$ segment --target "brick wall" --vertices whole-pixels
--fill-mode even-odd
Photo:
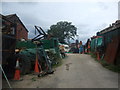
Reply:
[[[23,39],[28,40],[28,33],[23,26],[19,23],[17,24],[16,33],[16,39],[22,39],[25,38]]]
[[[21,39],[29,40],[28,39],[28,32],[26,28],[23,24],[22,22],[16,14],[12,14],[14,15],[10,15],[6,16],[6,18],[16,24],[16,39],[20,40]]]

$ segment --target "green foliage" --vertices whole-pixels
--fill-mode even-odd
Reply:
[[[51,25],[49,31],[48,29],[47,33],[52,35],[57,38],[58,38],[61,43],[65,43],[65,39],[67,39],[69,43],[69,39],[73,39],[76,35],[77,33],[77,29],[74,25],[73,26],[71,22],[63,21],[61,21],[59,22],[55,25]]]
[[[36,81],[36,78],[34,77],[30,79],[33,81]]]
[[[99,61],[102,65],[103,66],[108,69],[112,71],[120,73],[120,65],[118,65],[108,64],[105,60],[101,60]]]
[[[62,65],[62,60],[59,56],[58,58],[58,55],[50,51],[48,52],[47,53],[52,62],[52,68],[55,68],[61,65]]]
[[[95,54],[91,53],[88,54],[92,56],[91,57],[95,59],[96,60],[97,60],[97,56]]]
[[[92,53],[88,54],[91,55],[92,59],[93,57],[97,62],[101,63],[102,66],[114,72],[116,72],[120,73],[120,65],[115,65],[107,63],[104,59],[98,60],[97,59],[96,55]]]

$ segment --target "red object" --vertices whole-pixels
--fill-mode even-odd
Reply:
[[[97,54],[97,60],[100,60],[100,56],[98,51]]]
[[[88,50],[88,53],[90,53],[90,50]]]
[[[16,68],[14,76],[14,80],[20,80],[20,68],[19,63],[19,59],[17,59],[16,64]]]
[[[48,67],[46,63],[45,62],[46,70],[48,70]]]
[[[114,37],[114,39],[113,37],[111,41],[113,41],[107,45],[107,47],[105,55],[105,60],[110,64],[115,64],[115,59],[116,61],[117,54],[119,50],[120,41],[120,37]]]
[[[38,64],[38,58],[36,54],[36,58],[34,71],[35,73],[39,73],[40,72]]]
[[[90,47],[90,42],[88,42],[88,50]]]
[[[20,80],[20,70],[18,69],[15,70],[14,80]]]

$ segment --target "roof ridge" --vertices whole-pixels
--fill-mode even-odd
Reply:
[[[8,14],[10,15],[5,15],[6,18],[9,18],[13,16],[18,16],[15,14]]]

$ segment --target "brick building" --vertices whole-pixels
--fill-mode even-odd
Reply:
[[[16,24],[6,18],[6,16],[0,14],[0,20],[1,26],[0,26],[2,34],[1,37],[2,43],[1,44],[2,48],[1,46],[2,51],[1,49],[2,53],[2,60],[1,58],[2,62],[2,65],[6,72],[6,69],[5,69],[9,62],[13,60],[10,60],[10,56],[11,58],[15,52],[16,40],[16,32],[15,34],[16,28]],[[13,67],[12,69],[14,70]]]
[[[28,31],[22,22],[16,14],[10,14],[12,15],[7,15],[5,16],[7,20],[8,20],[16,24],[15,36],[17,40],[23,39],[28,40]]]
[[[2,35],[3,34],[11,35],[15,37],[15,24],[7,19],[6,17],[0,14],[0,21],[2,24],[2,26],[0,27],[2,31]]]
[[[8,78],[13,78],[15,70],[16,60],[15,62],[15,57],[14,53],[15,55],[16,44],[16,40],[18,40],[23,39],[23,38],[27,40],[28,38],[28,31],[19,18],[16,14],[9,15],[5,16],[0,14],[0,24],[1,22],[0,28],[2,32],[2,35],[0,35],[1,36],[2,44],[0,45],[2,49],[0,53],[2,53],[2,58],[0,58],[3,61],[1,62],[0,63],[1,63],[4,70]]]

